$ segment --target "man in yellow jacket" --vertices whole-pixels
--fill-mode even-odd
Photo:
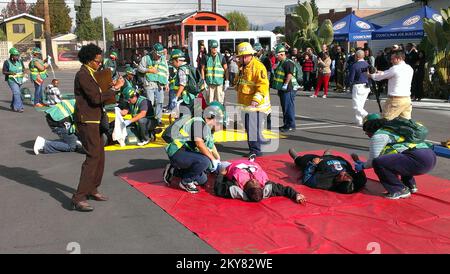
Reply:
[[[237,80],[238,104],[242,106],[243,108],[244,119],[250,153],[244,156],[248,157],[254,154],[254,156],[262,156],[261,145],[266,142],[262,136],[262,123],[271,112],[271,108],[269,92],[269,82],[266,68],[258,59],[253,56],[255,52],[250,43],[244,42],[237,46],[237,56],[242,67],[242,69]]]

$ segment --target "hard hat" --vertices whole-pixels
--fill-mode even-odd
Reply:
[[[255,49],[253,50],[259,51],[263,49],[261,44],[259,43],[255,43],[253,47]]]
[[[367,114],[369,115],[365,116],[364,121],[364,123],[368,121],[377,120],[377,119],[381,119],[381,116],[377,113],[370,113],[372,114]]]
[[[164,49],[163,45],[159,43],[155,43],[153,46],[153,51],[155,51],[158,55],[162,56],[164,53]]]
[[[135,96],[137,95],[135,94],[137,94],[135,89],[131,87],[126,87],[122,92],[123,96],[125,100],[129,100]]]
[[[287,51],[285,46],[281,44],[278,44],[275,48],[275,53],[277,54],[282,53]]]
[[[35,46],[32,50],[32,54],[37,54],[35,53],[41,54],[41,49],[36,47]]]
[[[113,56],[117,58],[118,56],[117,52],[111,52],[110,56]]]
[[[173,59],[179,59],[184,60],[185,56],[183,52],[179,49],[174,49],[171,53],[170,58]]]
[[[13,47],[13,48],[10,49],[9,52],[10,55],[20,55],[20,53],[17,49]]]
[[[218,45],[218,41],[214,40],[209,40],[208,44],[210,48],[218,48],[219,44]]]
[[[125,70],[126,75],[127,74],[130,74],[135,75],[135,72],[133,68],[129,67],[128,66]]]
[[[214,101],[213,100],[205,109],[203,115],[204,118],[213,119],[222,124],[225,124],[227,119],[226,115],[225,108],[220,102]]]
[[[247,42],[243,42],[239,44],[237,48],[237,56],[252,55],[256,53],[250,43]]]

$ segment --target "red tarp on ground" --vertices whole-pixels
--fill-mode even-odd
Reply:
[[[379,246],[380,253],[450,253],[450,181],[427,175],[417,177],[419,193],[413,195],[411,199],[388,200],[380,196],[384,189],[377,181],[376,176],[371,169],[366,173],[371,180],[361,193],[346,195],[312,189],[298,184],[299,173],[288,154],[261,157],[256,160],[266,171],[272,181],[291,186],[307,196],[308,202],[305,207],[283,197],[268,198],[259,203],[251,203],[238,200],[219,198],[207,192],[212,192],[211,180],[206,190],[202,188],[199,194],[190,194],[174,186],[169,188],[162,181],[162,169],[123,174],[119,176],[141,192],[219,252],[228,253],[371,253],[371,246]],[[342,156],[351,161],[349,155],[333,151],[333,154]],[[321,154],[321,151],[309,152]]]

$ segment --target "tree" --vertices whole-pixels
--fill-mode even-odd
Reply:
[[[64,0],[49,0],[50,25],[51,31],[51,35],[54,36],[58,34],[69,33],[71,29],[72,25],[72,19],[69,15],[70,13],[70,9]],[[31,14],[39,17],[44,18],[44,0],[38,0],[31,11]]]
[[[96,32],[96,36],[95,40],[103,40],[102,27],[102,20],[101,16],[94,18],[93,21]],[[113,40],[114,25],[106,18],[105,19],[105,24],[106,40],[107,42]]]
[[[276,26],[272,31],[273,33],[278,34],[283,34],[284,36],[285,32],[285,27],[283,26]]]
[[[249,25],[250,25],[247,17],[242,13],[235,11],[225,14],[225,16],[229,21],[229,29],[232,31],[245,31],[249,30]]]
[[[7,5],[6,7],[2,9],[1,14],[4,18],[6,18],[14,16],[23,13],[30,13],[30,11],[33,6],[32,4],[28,4],[23,0],[11,0]]]
[[[318,10],[318,7],[315,0],[311,0],[310,4],[313,10]]]
[[[250,30],[253,31],[258,31],[263,29],[262,26],[251,24],[250,25]]]
[[[96,40],[96,31],[94,23],[90,15],[91,5],[91,0],[81,0],[80,5],[75,8],[76,12],[76,28],[75,33],[80,41],[87,40]]]

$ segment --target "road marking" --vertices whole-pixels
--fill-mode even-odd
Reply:
[[[342,125],[336,125],[322,126],[312,127],[300,128],[301,130],[314,129],[330,128],[341,127],[345,127],[349,125],[340,124]]]

